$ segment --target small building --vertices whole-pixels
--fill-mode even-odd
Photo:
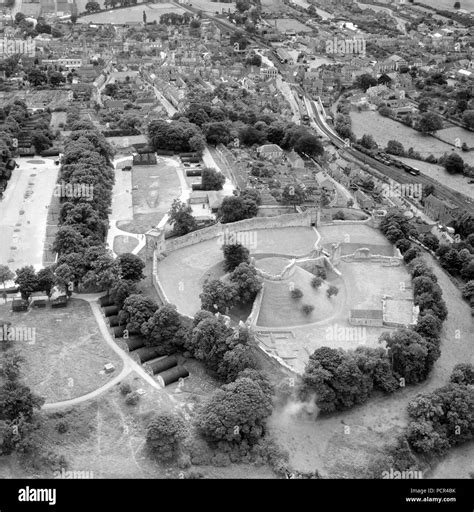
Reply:
[[[12,311],[15,312],[23,312],[28,310],[28,301],[21,299],[14,299],[12,302]]]
[[[357,190],[354,195],[359,205],[362,209],[368,210],[372,209],[375,205],[375,203],[373,199],[362,191],[361,190]]]
[[[33,293],[32,293],[29,299],[29,305],[32,307],[41,308],[45,308],[48,302],[49,302],[49,298],[48,295],[47,295],[42,292],[35,292]]]
[[[292,168],[297,169],[304,169],[305,165],[303,160],[293,149],[291,152],[287,154],[287,158]]]
[[[358,325],[379,327],[383,326],[383,313],[382,309],[352,309],[350,312],[350,318],[349,320],[352,325]]]
[[[424,205],[424,212],[426,215],[434,220],[439,221],[446,225],[450,224],[457,218],[459,210],[457,206],[453,204],[446,200],[441,200],[431,194],[425,198]]]
[[[275,144],[266,144],[257,148],[258,155],[266,159],[270,160],[274,160],[281,159],[283,152],[282,148]]]

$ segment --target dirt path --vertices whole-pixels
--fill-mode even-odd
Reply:
[[[54,410],[79,404],[95,398],[102,394],[123,380],[128,375],[132,372],[134,372],[156,389],[161,390],[161,386],[148,374],[147,374],[139,364],[132,360],[130,356],[119,347],[111,336],[97,300],[103,294],[87,294],[83,295],[77,294],[73,294],[73,298],[79,298],[88,302],[93,313],[103,338],[115,353],[116,352],[123,362],[123,369],[119,374],[106,384],[87,394],[73,399],[59,402],[44,404],[43,410]]]

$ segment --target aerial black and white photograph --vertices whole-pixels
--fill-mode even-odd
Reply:
[[[70,485],[79,500],[95,481],[124,480],[148,493],[166,489],[157,480],[172,481],[178,497],[183,480],[307,480],[311,494],[330,489],[334,500],[355,480],[366,489],[394,489],[399,510],[474,510],[474,493],[465,494],[474,471],[474,0],[0,0],[0,510],[71,510],[75,499],[60,490]],[[371,499],[352,496],[366,508]]]

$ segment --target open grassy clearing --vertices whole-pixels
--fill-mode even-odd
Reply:
[[[441,356],[436,362],[428,379],[420,385],[409,386],[389,396],[377,395],[364,405],[355,407],[348,411],[328,416],[317,416],[317,410],[310,417],[303,412],[304,404],[292,404],[282,411],[275,411],[271,419],[270,430],[276,437],[280,444],[290,450],[290,461],[295,469],[310,470],[318,469],[325,475],[335,477],[358,478],[362,477],[361,470],[365,464],[366,454],[374,454],[394,439],[397,433],[401,432],[407,421],[406,408],[409,401],[419,393],[429,392],[446,384],[454,366],[460,362],[472,361],[472,341],[474,337],[474,328],[468,304],[463,300],[459,291],[431,256],[425,254],[425,259],[433,268],[443,292],[449,313],[441,335]],[[474,443],[469,443],[452,452],[434,468],[433,475],[438,478],[467,478],[472,468],[472,455],[474,448]],[[455,338],[456,329],[461,333],[459,339]],[[346,425],[350,427],[348,434],[343,430]]]
[[[411,147],[422,155],[427,157],[431,154],[438,158],[445,153],[451,153],[453,149],[454,138],[450,139],[451,144],[441,141],[431,136],[423,134],[394,120],[384,117],[373,111],[365,111],[361,112],[351,112],[352,128],[355,135],[359,138],[365,134],[372,135],[379,146],[386,147],[389,140],[396,140],[403,144],[406,151]],[[467,163],[474,166],[474,152],[465,153],[460,150],[455,150]],[[470,132],[466,132],[464,139],[470,135]],[[472,145],[467,141],[468,146]]]
[[[132,172],[132,190],[133,212],[133,221],[118,221],[117,226],[122,230],[133,233],[144,233],[152,227],[157,225],[168,211],[174,199],[179,198],[181,191],[180,182],[175,168],[178,163],[172,159],[159,158],[157,165],[143,166],[134,166]]]
[[[92,14],[80,17],[77,21],[79,23],[91,23],[104,24],[108,23],[115,24],[124,24],[130,22],[143,22],[143,10],[146,14],[148,23],[155,21],[159,23],[160,17],[164,14],[173,12],[178,14],[182,14],[186,11],[179,6],[167,3],[160,4],[149,4],[145,5],[141,4],[133,7],[116,9]]]
[[[84,395],[102,386],[120,372],[122,365],[120,358],[103,340],[89,305],[84,301],[72,299],[65,309],[33,309],[23,313],[11,313],[11,302],[0,306],[0,318],[10,322],[15,327],[24,327],[33,329],[34,343],[22,341],[13,342],[15,346],[25,360],[22,366],[22,379],[38,395],[44,397],[47,403],[66,400]],[[103,365],[109,362],[113,363],[116,369],[113,373],[107,374],[103,373]]]

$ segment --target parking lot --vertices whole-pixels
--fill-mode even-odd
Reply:
[[[0,202],[0,263],[8,265],[12,271],[27,265],[32,265],[37,269],[42,268],[43,248],[46,235],[46,224],[48,209],[53,193],[58,174],[59,167],[54,164],[54,159],[42,158],[20,158],[16,160],[20,167],[15,169],[9,182],[3,198]]]

